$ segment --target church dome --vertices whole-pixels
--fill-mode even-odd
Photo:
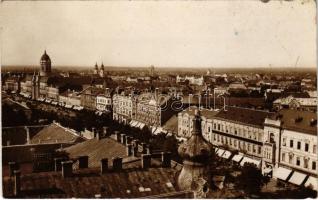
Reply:
[[[212,144],[211,144],[203,138],[202,134],[201,123],[201,118],[200,114],[198,110],[196,110],[196,112],[195,116],[193,120],[193,129],[191,137],[178,148],[178,152],[181,157],[185,160],[192,162],[204,164],[204,163],[208,162],[209,159],[212,153]]]
[[[41,61],[50,61],[50,57],[47,55],[46,50],[43,55],[41,57]]]

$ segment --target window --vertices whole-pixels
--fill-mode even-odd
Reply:
[[[210,127],[208,127],[208,132],[210,132]]]
[[[301,142],[299,140],[297,143],[297,149],[299,149],[300,151],[301,147]]]
[[[282,145],[285,146],[286,146],[286,140],[285,136],[282,140]]]
[[[290,147],[293,148],[293,140],[290,140]]]
[[[285,162],[285,153],[282,153],[282,161]]]
[[[300,158],[298,156],[296,159],[296,165],[299,166],[300,166]]]
[[[218,124],[218,130],[220,130],[220,124]]]
[[[304,158],[304,168],[308,168],[308,159],[306,158]]]
[[[237,134],[237,130],[236,129],[234,133],[235,133],[236,136]]]
[[[312,164],[312,170],[316,170],[316,161],[313,161]]]
[[[313,153],[316,154],[317,146],[315,145],[313,145]]]
[[[261,154],[261,146],[258,146],[258,154]]]
[[[308,152],[309,148],[309,144],[307,143],[305,143],[305,151]]]

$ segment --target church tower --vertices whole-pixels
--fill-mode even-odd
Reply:
[[[104,77],[105,76],[105,72],[103,63],[102,62],[101,67],[99,73],[100,78],[101,77]]]
[[[193,123],[193,128],[191,137],[178,148],[178,153],[183,159],[183,167],[180,174],[178,178],[178,185],[181,190],[188,190],[194,192],[194,198],[205,198],[208,191],[208,186],[210,182],[209,165],[209,160],[212,154],[212,145],[204,139],[202,135],[201,122],[201,118],[199,110],[195,110],[195,115],[192,121]]]
[[[98,66],[96,62],[93,73],[95,75],[99,74],[98,73]]]
[[[44,53],[41,57],[40,62],[41,67],[40,72],[40,76],[46,76],[50,75],[51,71],[51,60],[49,56],[47,55],[46,51],[46,49]]]

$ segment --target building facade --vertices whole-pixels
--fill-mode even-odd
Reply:
[[[113,106],[113,119],[121,123],[128,124],[134,117],[135,119],[136,107],[136,97],[133,92],[129,93],[125,92],[120,93],[122,94],[114,94],[112,98]]]

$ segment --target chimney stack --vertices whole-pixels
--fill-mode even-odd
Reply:
[[[120,157],[116,157],[112,159],[113,165],[113,170],[116,171],[123,169],[122,168],[122,158]]]
[[[152,154],[152,148],[149,144],[146,149],[147,154]]]
[[[17,170],[19,170],[20,167],[18,163],[14,162],[8,162],[9,168],[9,173],[11,178],[14,174],[14,171]]]
[[[171,167],[171,153],[169,152],[162,152],[162,167]]]
[[[132,139],[132,137],[130,136],[126,136],[126,146],[131,143]]]
[[[103,129],[103,136],[107,136],[108,131],[108,127],[104,126]]]
[[[121,134],[121,143],[125,145],[126,143],[126,135],[125,134]]]
[[[119,131],[115,131],[116,137],[117,142],[121,142],[121,135]]]
[[[21,191],[21,180],[20,178],[21,174],[20,170],[14,170],[14,196],[19,196]]]
[[[146,146],[147,148],[147,144],[145,143],[141,143],[142,148],[142,152],[144,155],[147,151]]]
[[[60,164],[62,164],[62,176],[63,178],[70,177],[73,175],[73,171],[71,170],[73,170],[72,165],[73,167],[73,161],[69,160],[70,161],[64,161]]]
[[[78,157],[79,165],[79,169],[88,168],[88,161],[89,157],[87,156],[80,156]]]
[[[126,148],[126,152],[127,156],[131,156],[132,154],[132,150],[133,148],[132,144],[127,144]]]
[[[134,146],[132,150],[132,156],[137,157],[138,150],[138,146]]]
[[[99,140],[103,137],[100,135],[102,135],[100,131],[99,130],[95,132],[97,133],[93,135],[95,136],[97,140]]]
[[[96,128],[94,127],[92,127],[92,132],[94,135],[94,139],[96,137],[95,132],[96,134]]]
[[[62,167],[61,162],[66,160],[66,158],[54,158],[55,168],[54,167],[55,171],[61,171]]]
[[[109,159],[105,158],[101,160],[101,174],[105,174],[108,170],[108,160]]]
[[[143,169],[148,169],[151,165],[151,154],[142,154],[141,156],[142,158],[141,157],[142,164],[141,162],[142,168]]]

